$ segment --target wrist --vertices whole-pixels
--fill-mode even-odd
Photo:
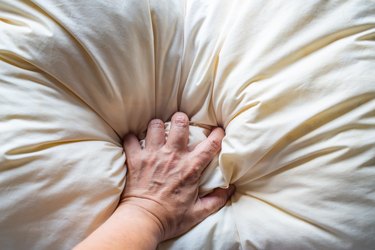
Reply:
[[[164,238],[164,230],[163,225],[157,216],[151,212],[149,212],[153,210],[146,207],[137,205],[131,202],[127,202],[119,205],[119,206],[114,213],[116,220],[120,220],[124,222],[125,226],[129,226],[129,222],[133,227],[133,231],[135,235],[136,231],[142,235],[147,235],[149,241],[154,243],[156,247]]]
[[[86,249],[94,250],[93,249],[103,250],[106,249],[110,250],[119,249],[138,249],[143,250],[156,249],[158,244],[163,240],[163,231],[153,217],[143,209],[134,205],[126,204],[121,204],[115,211],[107,221],[98,228],[88,237],[73,249],[81,250]]]

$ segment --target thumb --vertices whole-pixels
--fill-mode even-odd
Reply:
[[[225,205],[228,199],[232,196],[235,191],[235,187],[234,185],[230,185],[228,189],[217,188],[213,191],[207,195],[199,199],[196,205],[196,210],[195,212],[200,221],[204,220],[207,217],[213,213],[217,211]]]

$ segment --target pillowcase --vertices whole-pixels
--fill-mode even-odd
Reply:
[[[0,0],[0,207],[0,241],[4,249],[69,249],[84,238],[108,218],[116,207],[126,180],[124,164],[126,157],[122,148],[122,137],[130,131],[142,138],[151,119],[156,117],[168,121],[177,110],[187,113],[191,120],[190,144],[204,140],[211,127],[222,126],[226,132],[221,152],[206,172],[201,187],[201,193],[233,182],[237,187],[237,192],[223,209],[209,217],[184,235],[160,244],[159,249],[369,249],[374,245],[375,223],[375,166],[375,92],[374,59],[375,2],[362,0],[296,2],[266,1],[212,1],[194,0],[174,1],[166,0],[98,1],[10,1]]]

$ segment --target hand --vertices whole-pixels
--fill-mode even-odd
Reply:
[[[149,124],[144,149],[141,149],[138,139],[133,135],[127,135],[124,140],[124,145],[128,170],[125,189],[121,197],[119,205],[110,218],[83,241],[74,249],[155,249],[161,241],[175,237],[187,231],[211,214],[223,207],[229,198],[234,192],[234,185],[226,189],[218,188],[204,197],[198,197],[198,184],[202,173],[214,156],[219,152],[224,132],[221,128],[214,129],[207,139],[199,144],[195,148],[190,150],[187,146],[189,137],[189,119],[184,113],[176,113],[172,118],[171,129],[167,141],[165,139],[164,123],[160,120],[152,120]]]
[[[234,186],[227,189],[216,189],[211,193],[203,197],[198,197],[198,185],[202,173],[212,159],[221,150],[221,142],[224,136],[224,131],[220,128],[215,128],[206,140],[202,142],[191,151],[187,147],[189,136],[189,120],[185,114],[180,112],[173,115],[171,129],[166,142],[165,137],[164,123],[159,119],[152,120],[149,124],[144,149],[141,149],[138,139],[133,135],[126,136],[124,140],[124,146],[127,159],[127,165],[128,169],[126,187],[121,199],[119,207],[126,206],[131,206],[135,209],[142,210],[144,214],[158,226],[161,240],[169,239],[182,234],[225,205],[228,199],[234,192]]]

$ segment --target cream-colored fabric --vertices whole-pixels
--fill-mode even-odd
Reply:
[[[160,249],[369,249],[375,245],[375,76],[375,2],[371,0],[325,1],[254,1],[152,0],[102,1],[66,0],[56,1],[36,0],[32,1],[0,0],[0,249],[69,249],[101,224],[113,212],[125,183],[124,156],[120,140],[128,131],[143,136],[149,120],[155,117],[168,121],[173,113],[179,110],[187,113],[192,121],[191,143],[204,139],[210,127],[220,125],[226,130],[222,151],[206,175],[202,191],[235,182],[238,191],[226,206],[184,235],[160,245]]]

